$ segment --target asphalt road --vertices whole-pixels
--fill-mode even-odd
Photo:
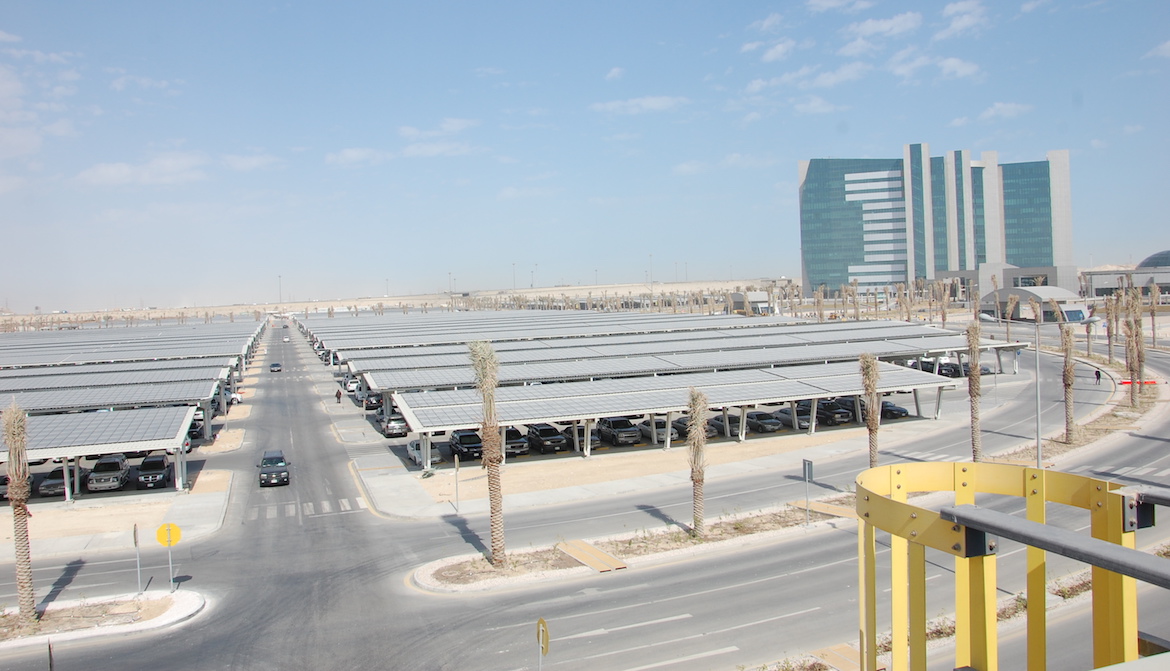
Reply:
[[[182,589],[194,589],[208,596],[211,609],[186,625],[161,632],[54,646],[55,668],[97,671],[128,668],[223,669],[519,669],[536,667],[535,621],[540,616],[549,621],[553,642],[543,667],[574,669],[726,669],[774,661],[789,655],[853,639],[856,634],[856,539],[849,528],[796,531],[781,541],[623,572],[477,595],[427,595],[408,585],[409,571],[426,561],[483,547],[488,535],[486,516],[415,522],[386,521],[359,509],[360,494],[348,470],[346,449],[335,440],[314,385],[324,369],[301,340],[282,344],[278,330],[270,335],[270,359],[285,363],[285,373],[264,375],[252,412],[247,449],[213,458],[215,467],[237,472],[224,528],[208,540],[177,546],[174,558]],[[511,549],[648,527],[690,517],[689,488],[508,513],[508,542]],[[67,562],[36,562],[38,594],[67,599],[135,590],[134,556],[97,554]],[[804,496],[799,474],[773,472],[708,483],[708,513],[753,509]],[[984,421],[984,445],[988,452],[1033,436],[1033,387],[1002,378],[996,391],[1016,398]],[[1077,456],[1085,465],[1153,464],[1166,459],[1164,422],[1149,434],[1119,440],[1109,450]],[[965,455],[969,450],[969,429],[926,435],[921,444],[881,455],[884,463],[925,451]],[[260,452],[282,448],[293,465],[291,487],[258,489],[254,477]],[[817,465],[818,485],[842,491],[868,462],[859,454]],[[930,572],[930,615],[950,612],[950,560],[937,556]],[[1062,424],[1058,365],[1045,357],[1043,399],[1046,428]],[[1006,593],[1023,589],[1022,551],[1006,543],[1001,550],[1001,587]],[[23,649],[5,657],[5,669],[44,669],[44,651]],[[144,552],[145,572],[155,587],[167,580],[165,552]],[[1102,401],[1101,391],[1086,385],[1077,391],[1080,410]],[[1077,529],[1087,523],[1071,511],[1052,511],[1053,522]],[[1170,376],[1165,357],[1157,357],[1160,374]],[[1031,370],[1027,354],[1020,367]]]

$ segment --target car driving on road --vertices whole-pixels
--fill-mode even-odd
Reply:
[[[261,461],[257,466],[259,470],[259,486],[290,485],[290,479],[289,464],[281,450],[270,450],[263,453]]]

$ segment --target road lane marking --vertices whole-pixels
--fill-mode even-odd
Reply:
[[[1113,474],[1118,475],[1125,475],[1136,469],[1138,467],[1129,466],[1131,467],[1125,467],[1119,468],[1113,471]]]
[[[259,514],[259,509],[254,507],[249,509],[247,517],[248,521],[253,521],[257,519]]]
[[[285,517],[292,517],[296,516],[297,511],[297,507],[295,503],[290,503],[285,505]]]
[[[272,519],[276,518],[277,514],[277,506],[266,506],[266,512],[265,510],[266,519]]]
[[[338,503],[339,503],[339,507],[341,511],[350,511],[351,509],[348,499],[340,499]]]
[[[1161,471],[1156,474],[1156,477],[1164,477],[1168,475],[1170,475],[1170,469],[1166,469],[1162,471]]]
[[[625,671],[644,671],[649,669],[660,668],[666,666],[672,666],[680,663],[739,651],[739,647],[734,646],[727,647],[687,656],[632,668]]]
[[[366,502],[363,498],[359,498],[355,501],[357,501],[357,505],[359,509],[367,509],[367,504]]]
[[[682,614],[673,616],[616,627],[598,629],[590,631],[551,639],[554,641],[560,641],[586,637],[603,635],[612,632],[620,631],[657,624],[691,618],[692,614]]]
[[[332,512],[332,508],[329,501],[321,501],[320,504],[321,510],[323,514],[327,514]]]
[[[303,502],[302,505],[303,515],[314,515],[314,508],[312,502]]]
[[[1148,474],[1156,469],[1152,467],[1147,467],[1145,468],[1141,468],[1135,471],[1130,474],[1132,476],[1142,476]]]

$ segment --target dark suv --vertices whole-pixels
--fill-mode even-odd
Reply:
[[[477,431],[468,429],[452,431],[448,443],[454,455],[458,456],[462,459],[478,459],[482,457],[483,444],[480,436]]]
[[[597,427],[600,438],[604,441],[609,441],[613,446],[624,445],[632,445],[638,443],[641,438],[641,431],[626,417],[608,417],[598,420]]]
[[[824,400],[818,402],[816,413],[816,423],[833,426],[853,421],[853,413],[850,411]],[[797,403],[798,414],[804,414],[809,412],[813,406],[811,400],[802,400]]]
[[[564,435],[555,427],[545,422],[528,426],[527,438],[530,448],[539,450],[543,454],[569,449],[568,443]]]
[[[171,479],[172,467],[166,454],[148,456],[142,460],[138,468],[137,483],[137,489],[165,488]]]
[[[290,485],[289,464],[286,460],[281,450],[270,450],[263,453],[261,461],[257,466],[259,470],[259,486]]]

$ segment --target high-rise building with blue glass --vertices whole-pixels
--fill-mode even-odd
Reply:
[[[896,284],[947,277],[989,277],[989,271],[1012,274],[1010,269],[1048,269],[1049,284],[1064,285],[1070,268],[1075,287],[1075,268],[1072,261],[1070,172],[1068,151],[1050,151],[1044,161],[1000,164],[996,152],[983,152],[977,160],[967,150],[951,151],[942,156],[931,156],[927,144],[906,145],[899,159],[814,159],[800,162],[800,213],[803,283],[807,293],[823,285],[831,291],[855,281],[862,291],[880,289]]]

